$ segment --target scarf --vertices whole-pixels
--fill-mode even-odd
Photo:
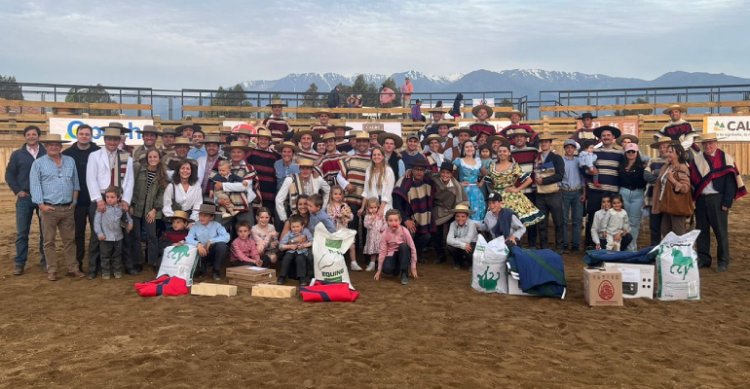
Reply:
[[[690,169],[691,182],[693,187],[693,197],[696,201],[706,186],[714,180],[730,174],[734,174],[737,187],[737,191],[735,195],[735,200],[747,194],[745,186],[739,171],[736,167],[733,157],[725,153],[718,148],[715,155],[711,156],[705,153],[696,153],[691,164]]]

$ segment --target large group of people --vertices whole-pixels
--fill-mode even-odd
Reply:
[[[672,118],[649,146],[659,151],[655,159],[641,154],[640,139],[610,126],[591,127],[595,116],[587,112],[579,118],[584,125],[562,142],[562,150],[554,150],[555,137],[522,123],[523,112],[510,111],[511,125],[497,129],[488,121],[493,115],[492,106],[474,106],[475,123],[458,129],[441,108],[429,110],[432,121],[417,133],[402,136],[385,131],[381,123],[366,123],[361,131],[329,123],[330,112],[322,109],[312,127],[294,131],[282,114],[284,103],[275,100],[269,104],[273,114],[261,122],[208,132],[190,122],[173,129],[147,126],[139,130],[144,144],[134,148],[124,142],[128,130],[117,122],[100,129],[104,147],[92,143],[92,128],[84,124],[77,128],[77,142],[62,150],[67,141],[29,125],[24,131],[25,144],[11,155],[5,179],[16,196],[16,253],[14,275],[23,275],[28,257],[29,232],[34,212],[41,218],[40,263],[52,282],[60,277],[55,242],[58,233],[63,245],[65,276],[95,278],[138,274],[148,266],[158,268],[163,248],[175,244],[195,245],[202,262],[197,273],[206,273],[210,265],[213,278],[219,280],[224,263],[277,267],[280,284],[293,277],[307,283],[312,273],[311,240],[320,222],[330,233],[347,227],[357,231],[356,243],[349,252],[350,269],[397,275],[405,284],[432,250],[437,264],[452,259],[456,268],[468,266],[479,233],[491,238],[503,236],[507,244],[575,252],[584,249],[637,250],[639,240],[655,244],[668,232],[686,233],[688,219],[693,216],[701,233],[697,243],[700,267],[711,266],[710,231],[716,236],[718,271],[726,271],[730,262],[726,218],[734,200],[747,193],[732,157],[720,149],[716,137],[700,137],[681,116],[686,109],[675,105],[664,112]],[[650,238],[639,239],[643,210],[649,215]],[[548,237],[549,218],[554,226],[554,240]],[[86,226],[92,236],[85,250]]]

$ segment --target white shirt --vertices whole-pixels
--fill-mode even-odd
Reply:
[[[450,224],[446,242],[449,246],[461,249],[465,249],[466,244],[476,242],[478,237],[477,227],[475,223],[468,219],[464,225],[465,226],[460,226],[454,221]]]
[[[32,155],[34,159],[37,159],[40,148],[38,143],[36,146],[36,148],[31,148],[27,143],[26,148],[26,150]]]
[[[289,191],[295,176],[300,180],[299,175],[293,175],[285,178],[283,183],[277,194],[275,201],[276,203],[276,208],[279,218],[283,223],[288,218],[284,204],[289,201]],[[326,209],[330,194],[330,185],[320,176],[316,177],[310,176],[312,189],[312,193],[303,193],[309,195],[317,193],[322,189],[323,204],[322,209]],[[301,186],[304,192],[306,185],[302,185]]]
[[[109,156],[105,147],[91,153],[88,158],[86,174],[86,182],[90,195],[91,201],[96,202],[102,199],[102,193],[110,186],[111,178],[111,169]],[[133,164],[132,158],[128,157],[126,168],[126,173],[121,183],[122,193],[122,200],[129,204],[131,203],[134,185]],[[115,165],[115,171],[119,173],[119,167]]]
[[[366,169],[364,187],[362,195],[363,199],[367,199],[371,197],[379,198],[381,202],[386,203],[386,210],[393,207],[392,195],[395,183],[395,177],[392,169],[387,164],[385,170],[385,176],[382,181],[382,187],[379,191],[377,187],[378,177],[376,176],[372,177],[373,184],[371,187],[370,183],[372,164]]]
[[[170,183],[166,188],[163,195],[163,205],[162,212],[165,217],[170,217],[174,216],[173,203],[172,197],[174,196],[174,203],[180,204],[182,210],[189,212],[191,220],[198,221],[199,209],[203,201],[202,193],[199,182],[194,183],[196,184],[189,186],[187,193],[181,184],[174,185],[174,183]]]

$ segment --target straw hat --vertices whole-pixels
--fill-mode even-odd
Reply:
[[[138,132],[142,134],[149,133],[156,134],[157,136],[161,136],[162,132],[156,127],[152,125],[146,125],[140,130],[136,130],[136,132]]]
[[[248,145],[244,145],[241,141],[234,141],[229,144],[230,145],[225,146],[225,149],[229,150],[236,149],[241,149],[245,151],[250,150],[252,147]]]
[[[318,116],[318,117],[323,114],[325,114],[329,116],[329,117],[333,115],[333,113],[328,109],[321,109],[314,113],[314,116]]]
[[[200,205],[199,212],[201,214],[206,214],[217,215],[222,214],[222,212],[218,212],[216,206],[212,204],[205,204],[205,203]]]
[[[554,141],[556,138],[551,134],[547,132],[542,132],[542,133],[538,135],[537,139],[540,141],[548,140],[549,141]]]
[[[666,136],[659,136],[657,140],[649,146],[653,149],[659,149],[660,145],[663,144],[670,144],[674,142],[670,137]]]
[[[432,140],[437,140],[435,141],[441,142],[442,138],[440,135],[436,134],[430,134],[425,138],[423,139],[422,144],[424,146],[428,146]]]
[[[493,111],[492,107],[489,106],[485,104],[479,104],[481,105],[474,106],[472,109],[472,114],[476,117],[477,117],[479,112],[481,109],[485,109],[487,111],[488,117],[492,117],[494,111]]]
[[[54,143],[61,144],[66,143],[70,143],[70,141],[68,140],[63,140],[59,134],[46,134],[48,135],[43,135],[39,138],[38,142],[43,144]]]
[[[616,139],[616,143],[621,146],[622,146],[624,140],[626,139],[630,139],[632,143],[639,144],[640,139],[636,136],[631,134],[624,134],[622,135]]]
[[[180,210],[175,210],[173,216],[169,219],[182,219],[186,221],[186,222],[190,222],[189,216],[187,212]]]
[[[396,150],[402,147],[403,145],[403,139],[399,136],[395,134],[387,132],[385,132],[378,135],[378,143],[383,146],[386,139],[390,139],[394,140]]]
[[[717,142],[722,140],[726,138],[725,137],[721,137],[721,138],[718,137],[714,134],[705,134],[699,138],[695,138],[694,141],[696,143],[704,143],[708,142],[715,141]]]
[[[187,128],[191,128],[194,131],[201,131],[202,127],[199,125],[195,124],[191,122],[188,122],[175,128],[176,133],[180,135],[182,134],[183,130]]]
[[[232,134],[232,128],[228,126],[221,126],[219,129],[219,134],[222,135],[227,135]]]
[[[310,159],[305,158],[298,160],[298,162],[297,163],[299,168],[305,167],[314,168],[314,161]]]
[[[385,132],[383,123],[364,123],[362,126],[363,131],[367,132],[369,134],[380,134]]]
[[[682,106],[678,104],[673,104],[675,105],[672,105],[663,110],[663,114],[669,115],[670,114],[672,110],[678,110],[683,113],[685,113],[687,112],[687,108]]]
[[[284,148],[291,148],[295,154],[296,153],[300,150],[299,149],[294,143],[289,141],[285,141],[274,146],[275,150],[279,153],[281,153],[282,152]]]
[[[167,135],[177,136],[178,135],[174,128],[169,127],[165,127],[162,132],[162,136]]]
[[[472,137],[476,136],[476,132],[468,127],[459,127],[450,131],[450,134],[457,138],[461,133],[468,133],[470,137]]]
[[[110,122],[107,126],[100,128],[106,131],[108,129],[115,129],[119,131],[121,135],[133,132],[128,128],[124,127],[122,123],[116,122]]]
[[[516,109],[513,109],[513,110],[505,112],[504,115],[504,116],[509,117],[513,114],[517,114],[520,115],[521,118],[525,117],[525,113],[520,111]]]
[[[321,142],[324,142],[330,139],[335,140],[336,140],[336,137],[334,133],[332,132],[328,132],[323,135],[322,136],[320,139]]]
[[[473,214],[475,212],[469,208],[468,204],[462,203],[458,203],[451,212],[455,214],[456,213],[465,213],[469,215]]]
[[[255,127],[249,124],[245,123],[241,123],[232,128],[232,133],[234,133],[238,135],[244,135],[252,137],[253,136],[255,131]]]
[[[223,144],[218,134],[212,134],[214,133],[208,135],[207,134],[202,143],[205,144],[203,145],[211,143],[220,144],[218,145]]]
[[[180,137],[176,137],[174,143],[171,145],[175,146],[184,145],[188,146],[192,146],[192,144],[190,140],[188,138],[179,136]]]
[[[364,140],[369,141],[370,140],[369,135],[366,131],[356,131],[353,137],[354,140],[355,138],[355,141]]]
[[[257,130],[256,134],[253,134],[249,136],[258,137],[265,137],[272,140],[272,136],[271,131],[266,128],[266,127],[261,126],[257,128]]]
[[[487,138],[486,143],[490,145],[496,140],[500,140],[502,146],[503,145],[509,146],[510,144],[508,140],[504,137],[497,135],[492,135]]]
[[[598,138],[601,138],[601,135],[603,131],[607,130],[611,132],[615,136],[613,137],[618,138],[622,135],[620,130],[617,128],[612,126],[606,125],[604,126],[600,126],[593,130],[593,134]]]
[[[308,134],[312,136],[314,142],[319,142],[320,140],[320,134],[313,130],[308,128],[304,128],[294,132],[293,139],[296,143],[299,143],[301,137],[304,135]]]
[[[283,103],[281,99],[273,99],[270,103],[266,104],[267,107],[271,107],[278,106],[285,107],[288,105],[284,103]]]
[[[522,135],[528,137],[530,137],[533,130],[528,126],[524,125],[510,125],[503,129],[504,136],[508,139],[513,139],[517,135]]]

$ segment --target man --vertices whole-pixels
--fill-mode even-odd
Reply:
[[[435,192],[433,206],[433,211],[436,228],[434,236],[434,242],[437,254],[436,263],[442,263],[446,261],[445,242],[449,227],[453,217],[452,211],[457,204],[464,203],[468,203],[468,198],[461,184],[453,175],[454,165],[449,161],[445,161],[439,165],[439,173],[433,179],[435,187]]]
[[[329,93],[327,99],[327,107],[330,108],[335,108],[339,107],[340,103],[340,97],[339,95],[340,91],[340,87],[336,85]]]
[[[659,244],[662,238],[661,233],[661,227],[662,213],[653,214],[651,211],[653,205],[654,187],[653,182],[647,183],[644,199],[644,208],[649,209],[650,245],[655,246]],[[648,164],[646,168],[654,178],[658,178],[661,169],[666,162],[667,153],[669,146],[673,141],[670,137],[660,136],[650,147],[658,150],[658,156],[649,160]]]
[[[710,267],[712,262],[710,246],[710,230],[713,230],[717,243],[718,272],[726,272],[731,260],[728,241],[728,214],[733,202],[747,194],[743,181],[732,156],[720,149],[716,136],[709,135],[699,141],[703,146],[703,152],[692,152],[693,156],[690,166],[691,180],[693,187],[693,197],[696,202],[695,206],[696,228],[701,231],[696,243],[699,267],[706,268]]]
[[[219,162],[226,159],[220,155],[220,149],[221,140],[219,136],[210,134],[204,138],[203,144],[206,151],[206,156],[200,157],[197,161],[199,176],[201,177],[200,182],[204,199],[207,199],[211,191],[210,180],[212,173],[218,171]],[[211,198],[209,202],[214,202]]]
[[[593,132],[593,120],[598,117],[589,112],[585,112],[581,116],[576,118],[577,120],[581,120],[582,123],[582,127],[577,129],[571,138],[579,144],[585,139],[591,139],[595,140],[597,139]]]
[[[362,130],[368,134],[370,139],[370,148],[380,146],[380,144],[378,140],[379,136],[385,132],[383,123],[363,123]]]
[[[250,146],[250,141],[256,131],[255,127],[247,123],[243,123],[238,125],[233,128],[233,132],[236,137],[237,141],[239,141],[242,145],[246,146]]]
[[[411,117],[412,121],[419,121],[423,122],[427,120],[426,119],[422,113],[421,108],[422,102],[419,98],[415,101],[415,105],[411,108]]]
[[[23,135],[25,140],[25,144],[13,152],[6,168],[5,179],[8,185],[16,197],[16,227],[17,231],[15,244],[16,250],[14,275],[23,275],[28,255],[28,243],[33,213],[36,212],[40,227],[40,240],[39,244],[40,256],[40,265],[45,271],[46,261],[43,246],[43,231],[41,227],[41,220],[38,207],[32,200],[30,193],[30,187],[29,176],[33,162],[38,158],[46,154],[45,147],[38,142],[41,131],[39,127],[31,125],[24,128]]]
[[[62,144],[69,142],[61,140],[60,136],[55,134],[42,137],[39,142],[46,146],[47,154],[38,158],[32,165],[30,173],[30,186],[32,200],[39,208],[41,212],[41,227],[44,237],[44,250],[47,263],[47,277],[49,281],[57,281],[57,255],[55,245],[56,236],[59,231],[63,246],[63,253],[67,270],[67,276],[81,278],[85,276],[79,269],[75,257],[74,237],[75,231],[74,210],[80,188],[75,162],[72,157],[62,155]]]
[[[246,157],[246,162],[254,167],[257,175],[256,183],[260,198],[260,203],[265,207],[269,209],[273,209],[275,205],[276,185],[276,178],[274,164],[280,157],[271,146],[272,136],[271,131],[264,127],[258,127],[255,137],[256,141],[256,147],[249,150]]]
[[[175,128],[175,133],[176,131],[177,136],[184,137],[192,141],[193,132],[197,130],[201,130],[201,126],[190,122],[186,122],[186,123]]]
[[[145,162],[147,151],[152,148],[156,148],[156,142],[158,137],[162,133],[154,126],[150,125],[146,125],[140,130],[135,131],[140,133],[142,138],[143,144],[135,148],[132,153],[132,157],[134,162],[134,167],[136,171],[141,164]]]
[[[494,125],[490,124],[488,120],[493,114],[493,108],[485,104],[481,104],[472,108],[472,112],[476,119],[477,120],[468,127],[478,134],[487,134],[487,136],[491,136],[496,134],[496,129]]]
[[[382,108],[390,108],[394,100],[396,100],[396,94],[394,90],[384,84],[382,84],[380,92],[380,104]]]
[[[134,176],[133,161],[129,154],[118,150],[122,130],[116,126],[103,127],[105,147],[91,153],[89,157],[86,172],[87,185],[91,199],[90,218],[94,219],[95,212],[105,212],[106,206],[103,194],[109,186],[120,187],[122,195],[121,205],[124,212],[128,211],[132,197],[134,184]],[[94,280],[98,271],[99,257],[99,242],[96,234],[92,234],[89,246],[89,259],[88,278]],[[126,266],[128,274],[137,275],[140,271],[134,267],[131,256],[127,255],[128,243],[123,241],[123,256],[127,261]],[[128,240],[127,234],[124,239]]]
[[[300,159],[309,159],[315,161],[321,156],[314,148],[312,143],[320,141],[320,135],[312,129],[303,129],[295,132],[293,140],[297,145],[299,149],[295,156],[295,162],[298,163]]]
[[[310,130],[314,132],[318,135],[321,136],[330,131],[331,131],[331,125],[329,121],[332,115],[332,113],[328,110],[323,109],[316,113],[318,119],[318,123],[312,124]]]
[[[396,151],[396,150],[401,148],[403,144],[403,139],[399,136],[395,134],[387,132],[384,132],[378,136],[378,142],[383,148],[386,161],[393,171],[396,178],[404,175],[405,171],[405,165],[402,159]]]
[[[563,250],[570,250],[577,253],[580,249],[581,229],[581,221],[583,213],[583,205],[585,202],[585,196],[583,190],[583,178],[579,166],[579,159],[575,154],[580,149],[578,143],[571,139],[567,139],[564,143],[564,154],[563,158],[564,168],[564,175],[560,185],[562,196]],[[572,224],[572,232],[568,232],[568,223]]]
[[[167,175],[171,178],[174,171],[178,170],[183,160],[188,159],[188,155],[191,144],[190,139],[183,137],[177,137],[172,144],[173,156],[165,156],[164,161],[165,166],[167,171]],[[197,161],[191,160],[195,162],[195,166],[197,166]]]
[[[298,150],[298,147],[292,142],[287,141],[276,145],[275,148],[276,152],[281,156],[274,164],[274,168],[276,177],[276,191],[278,191],[283,183],[285,178],[293,174],[299,174],[299,168],[294,159],[295,154]]]
[[[345,195],[345,201],[350,207],[355,216],[350,224],[350,228],[358,231],[358,238],[360,248],[364,242],[360,221],[360,217],[356,216],[361,207],[364,200],[362,196],[364,189],[366,171],[371,163],[369,144],[369,135],[364,131],[359,131],[355,136],[355,152],[347,158],[339,160],[340,167],[340,171],[336,178],[337,184],[344,189]]]
[[[512,142],[511,147],[511,156],[524,173],[533,174],[535,163],[538,157],[538,149],[529,144],[529,140],[534,132],[530,126],[526,125],[511,125],[504,127],[505,136]],[[527,238],[530,246],[533,247],[537,246],[537,226],[529,226],[527,230]],[[532,184],[523,189],[522,193],[533,203],[536,204],[536,185]]]
[[[75,162],[80,188],[74,212],[76,253],[76,258],[80,271],[83,271],[83,263],[85,252],[85,235],[87,222],[87,218],[91,233],[94,233],[93,224],[94,220],[89,211],[91,201],[86,181],[86,168],[90,154],[100,149],[100,147],[91,141],[92,137],[92,127],[86,124],[82,124],[77,127],[76,132],[77,142],[62,152],[62,154],[71,157]]]
[[[534,169],[534,178],[537,189],[535,205],[545,217],[542,222],[530,227],[530,229],[539,228],[540,248],[547,248],[548,236],[548,214],[551,214],[555,228],[555,251],[562,252],[563,248],[563,223],[562,194],[559,189],[565,173],[565,164],[562,157],[555,153],[552,149],[553,136],[548,133],[542,133],[538,138],[540,147]]]
[[[401,156],[404,166],[405,170],[410,170],[413,164],[416,159],[424,159],[424,155],[422,153],[421,147],[417,133],[410,133],[407,137],[406,150],[402,151]]]
[[[350,139],[354,137],[346,134],[353,128],[345,125],[333,125],[332,127],[335,135],[336,143],[336,148],[339,152],[343,153],[347,153],[354,149],[354,144],[350,143]]]
[[[686,108],[680,105],[672,105],[663,111],[663,113],[670,116],[670,121],[663,126],[654,136],[656,140],[660,136],[667,136],[675,141],[679,141],[686,151],[692,147],[695,152],[700,152],[700,147],[696,145],[694,147],[694,140],[699,135],[693,128],[691,124],[682,118],[682,114],[687,112]]]
[[[167,159],[176,155],[174,151],[173,144],[175,141],[177,134],[173,128],[164,128],[162,132],[162,145],[160,150],[163,160]]]
[[[437,134],[440,123],[453,123],[448,121],[442,122],[445,112],[442,108],[432,108],[428,111],[431,116],[431,122],[425,125],[419,133],[420,133],[421,140],[432,134]]]
[[[325,209],[328,202],[330,191],[330,187],[322,177],[315,177],[312,173],[314,165],[314,161],[307,159],[302,159],[298,162],[299,168],[299,173],[286,178],[276,196],[275,203],[277,214],[281,222],[285,222],[290,214],[294,213],[296,209],[297,198],[300,194],[311,195],[315,193],[320,193],[324,201],[323,208]]]
[[[188,153],[188,158],[190,159],[197,160],[201,157],[206,156],[206,151],[203,145],[203,141],[205,138],[205,134],[202,129],[196,129],[193,133],[191,138],[193,145],[190,149]]]
[[[322,141],[325,146],[325,154],[320,157],[318,161],[315,162],[318,169],[322,173],[323,177],[330,186],[336,185],[336,178],[341,169],[340,160],[348,158],[347,154],[340,153],[337,149],[335,134],[330,132],[322,136]]]
[[[229,231],[232,231],[232,235],[236,237],[236,224],[243,221],[252,226],[255,222],[254,215],[254,211],[251,205],[257,196],[255,189],[254,181],[257,177],[257,173],[254,166],[246,163],[246,156],[252,147],[244,145],[242,141],[234,141],[225,149],[229,152],[230,168],[231,173],[242,179],[242,182],[231,183],[214,182],[214,190],[222,190],[229,195],[229,199],[220,199],[217,205],[224,206],[231,204],[238,213],[230,218],[222,218],[221,224]]]
[[[426,174],[427,163],[422,160],[417,160],[412,167],[411,176],[407,177],[403,175],[397,180],[393,194],[394,208],[401,212],[404,226],[409,230],[413,237],[417,252],[421,255],[423,251],[428,245],[432,236],[436,231],[433,215],[435,188],[433,181]],[[424,263],[423,259],[419,260]]]
[[[594,150],[597,156],[597,160],[595,166],[599,176],[599,186],[596,186],[591,179],[587,184],[587,197],[586,212],[587,216],[586,231],[586,243],[587,247],[593,246],[593,242],[591,239],[591,225],[594,219],[594,215],[601,207],[601,200],[604,195],[611,195],[619,193],[619,166],[621,161],[624,157],[623,151],[616,147],[615,140],[620,137],[621,131],[615,127],[609,126],[602,126],[595,129],[593,132],[596,137],[601,140],[602,145]]]
[[[453,137],[450,143],[451,147],[449,149],[447,144],[443,152],[444,158],[449,161],[460,158],[460,148],[463,143],[477,135],[476,132],[467,127],[461,127],[453,129],[449,132]]]
[[[410,107],[411,98],[414,88],[414,87],[409,77],[405,77],[404,84],[401,88],[401,99],[402,97],[401,106],[405,108]]]
[[[278,144],[285,140],[289,139],[291,136],[292,129],[287,120],[282,115],[283,108],[287,106],[279,99],[274,99],[266,106],[271,108],[271,115],[263,120],[262,125],[271,131],[273,144]]]

